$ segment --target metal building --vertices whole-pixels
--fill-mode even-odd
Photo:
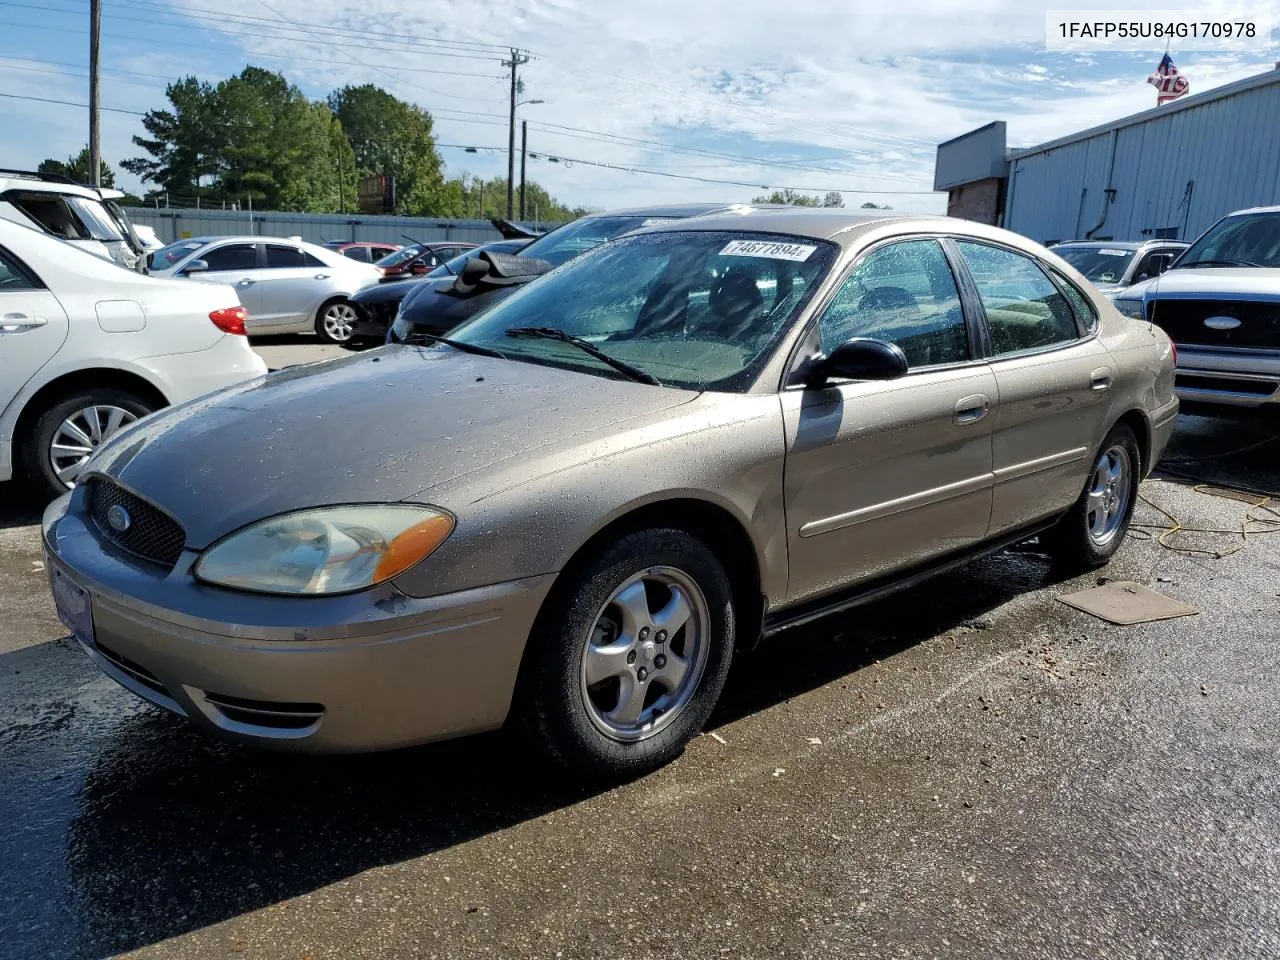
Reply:
[[[1008,151],[1003,142],[1003,124],[989,125],[938,146],[934,188],[949,190],[949,213],[999,224],[1045,244],[1072,239],[1139,240],[1149,238],[1192,239],[1227,212],[1255,206],[1280,204],[1280,63],[1274,70],[1034,147]],[[971,203],[975,195],[983,200],[998,197],[1000,202]]]

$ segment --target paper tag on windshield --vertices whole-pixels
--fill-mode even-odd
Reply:
[[[758,257],[794,261],[804,261],[818,248],[814,245],[769,241],[733,240],[718,252],[723,256]]]
[[[1120,249],[1106,248],[1097,251],[1099,255],[1108,256],[1125,256],[1131,253],[1131,251]]]

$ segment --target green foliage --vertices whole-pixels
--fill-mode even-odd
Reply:
[[[868,201],[861,204],[861,209],[877,209],[888,210],[893,208],[889,205],[879,205],[873,202]]]
[[[460,192],[463,212],[451,215],[485,219],[507,217],[507,181],[505,177],[495,178],[485,181],[463,174],[462,178],[449,182],[456,185]],[[526,182],[525,220],[560,221],[575,219],[589,212],[586,208],[565,206],[556,200],[541,186],[532,182]],[[520,220],[520,192],[518,182],[513,197],[513,219]]]
[[[821,197],[808,195],[788,187],[782,190],[776,190],[769,194],[756,197],[752,202],[758,204],[793,205],[793,206],[838,208],[845,206],[842,194],[837,191],[830,191]]]
[[[68,158],[65,162],[49,158],[40,163],[37,170],[42,173],[66,176],[83,183],[91,183],[89,148],[85,146],[77,155]],[[115,187],[115,176],[113,171],[105,161],[100,159],[100,168],[101,186],[111,188]]]
[[[169,108],[149,111],[141,121],[148,135],[133,138],[146,155],[125,160],[123,167],[158,188],[151,196],[166,193],[188,201],[197,197],[205,204],[252,202],[254,208],[312,212],[355,211],[358,204],[358,184],[361,177],[394,176],[397,214],[423,216],[464,217],[481,215],[481,193],[478,183],[465,176],[448,180],[436,144],[431,114],[373,85],[348,86],[334,92],[323,102],[312,101],[280,74],[250,65],[238,75],[212,85],[190,77],[168,85]],[[536,202],[540,220],[566,219],[581,213],[562,206],[535,184],[528,184],[530,217]],[[483,217],[505,216],[505,182],[491,180],[484,188]]]

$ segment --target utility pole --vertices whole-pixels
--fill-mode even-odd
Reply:
[[[90,109],[89,151],[90,183],[96,187],[101,187],[100,118],[100,80],[99,57],[101,11],[101,0],[90,0],[90,89],[89,93]]]
[[[517,85],[517,73],[518,67],[529,61],[528,56],[520,53],[517,49],[511,48],[511,60],[501,62],[511,68],[510,91],[509,137],[508,162],[507,195],[507,217],[512,218],[514,211],[514,169],[515,123],[518,90]]]
[[[519,208],[521,221],[526,217],[526,166],[527,144],[527,121],[521,121],[521,128],[522,133],[521,142],[520,185],[520,201]]]

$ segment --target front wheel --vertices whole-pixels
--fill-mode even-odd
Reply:
[[[629,534],[600,552],[553,591],[533,633],[523,666],[517,707],[527,729],[545,752],[561,765],[588,777],[635,776],[672,760],[701,729],[717,701],[731,662],[735,626],[731,584],[720,562],[704,544],[684,531],[660,527]]]
[[[1135,435],[1127,425],[1116,425],[1102,443],[1080,497],[1047,536],[1050,551],[1057,562],[1066,569],[1088,569],[1106,564],[1118,550],[1127,532],[1137,500],[1141,471],[1140,453]]]
[[[316,332],[321,339],[333,344],[343,344],[351,340],[357,320],[356,308],[348,301],[341,299],[328,302],[322,306],[317,317]]]

